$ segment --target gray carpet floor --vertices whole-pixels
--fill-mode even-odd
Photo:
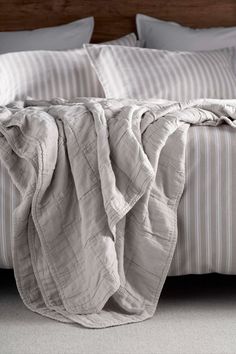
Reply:
[[[236,354],[236,276],[211,275],[175,277],[168,278],[164,287],[156,314],[152,319],[140,323],[99,330],[86,329],[75,325],[61,324],[31,312],[22,303],[16,289],[13,272],[0,270],[1,287],[0,292],[0,354],[203,354]]]

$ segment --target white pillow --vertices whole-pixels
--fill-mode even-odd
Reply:
[[[90,17],[84,19],[75,21],[68,24],[63,25],[55,27],[43,28],[30,31],[2,32],[0,32],[0,54],[10,52],[14,52],[32,50],[64,50],[68,49],[81,48],[84,43],[89,43],[93,31],[94,25],[94,17]]]
[[[127,98],[146,99],[151,98],[187,101],[185,100],[200,98],[212,98],[225,99],[236,98],[236,78],[233,64],[233,60],[235,63],[236,48],[228,48],[214,51],[198,52],[177,52],[152,49],[120,47],[116,46],[100,46],[87,44],[85,46],[92,64],[95,69],[104,90],[106,98]]]
[[[194,51],[213,50],[228,47],[236,46],[236,27],[222,28],[223,27],[204,29],[191,29],[191,28],[182,26],[174,22],[163,21],[144,15],[138,14],[136,17],[136,22],[139,39],[144,40],[144,46],[148,48],[164,49],[169,50]]]
[[[92,68],[84,48],[66,51],[33,51],[10,53],[0,55],[0,105],[5,105],[16,100],[23,100],[28,96],[37,99],[43,99],[48,100],[54,97],[58,97],[70,99],[76,97],[104,97],[104,92],[94,70]],[[131,34],[109,43],[120,45],[134,46],[138,44],[135,34]]]

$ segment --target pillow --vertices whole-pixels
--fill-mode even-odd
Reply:
[[[223,28],[196,29],[192,29],[188,27],[185,27],[173,22],[162,21],[145,15],[138,14],[136,17],[136,22],[139,39],[143,40],[146,48],[151,48],[171,50],[192,51],[196,51],[211,50],[235,46],[236,44],[236,27]]]
[[[11,52],[23,51],[32,50],[63,50],[68,49],[81,48],[84,43],[88,43],[90,41],[93,30],[94,24],[94,17],[90,17],[84,19],[75,21],[68,24],[63,25],[55,27],[43,28],[30,31],[4,32],[0,32],[0,54]]]
[[[94,70],[92,69],[85,49],[80,49],[65,51],[33,51],[10,53],[0,55],[0,105],[5,105],[16,100],[22,100],[29,96],[35,99],[43,99],[48,100],[54,97],[60,97],[70,99],[76,97],[104,97],[104,92]],[[124,44],[128,46],[137,45],[137,39],[135,34],[130,34],[115,41],[107,42],[116,45]]]
[[[174,100],[186,100],[200,98],[236,98],[236,80],[234,62],[235,64],[236,48],[228,48],[214,51],[192,52],[177,52],[152,49],[120,47],[116,46],[100,46],[87,44],[85,46],[92,64],[96,72],[101,83],[107,98],[128,98],[145,99],[152,98]]]

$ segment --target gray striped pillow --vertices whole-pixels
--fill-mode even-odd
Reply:
[[[84,45],[87,51],[92,64],[95,69],[103,88],[107,98],[136,98],[141,99],[154,98],[174,100],[188,100],[198,98],[236,98],[236,77],[235,73],[236,53],[236,48],[227,48],[213,51],[191,52],[176,52],[152,49],[136,48],[130,48],[110,46],[87,45]]]
[[[22,100],[28,97],[32,97],[36,99],[50,99],[54,97],[60,97],[70,99],[76,97],[104,97],[104,92],[94,70],[92,69],[85,48],[66,51],[31,51],[11,53],[0,55],[0,105],[5,105],[16,100]],[[134,33],[108,43],[115,45],[132,46],[137,45],[137,39]]]

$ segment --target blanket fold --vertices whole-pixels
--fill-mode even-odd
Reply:
[[[71,102],[57,99],[50,102],[36,101],[27,101],[19,106],[5,107],[0,110],[0,155],[21,195],[21,201],[14,213],[13,265],[18,289],[23,301],[31,310],[62,322],[75,322],[87,327],[99,328],[147,319],[154,314],[162,288],[170,266],[177,239],[177,207],[184,188],[185,148],[189,124],[214,125],[226,123],[235,128],[236,104],[232,102],[197,101],[184,104],[170,102],[161,104],[151,101],[82,99]]]

